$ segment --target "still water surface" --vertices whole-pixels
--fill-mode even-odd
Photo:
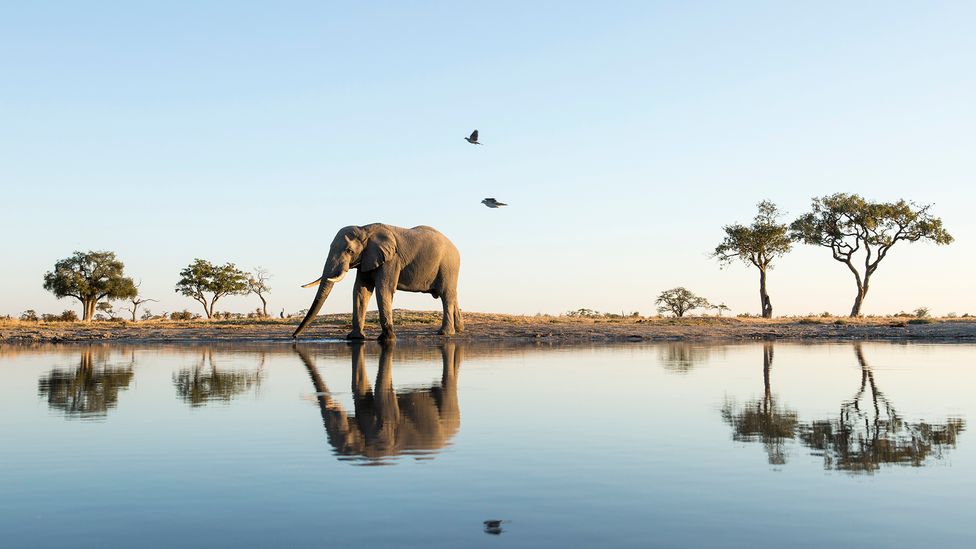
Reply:
[[[834,546],[855,547],[976,547],[976,440],[969,423],[976,414],[976,345],[841,344],[645,345],[551,347],[450,344],[440,347],[339,343],[301,346],[177,347],[71,346],[36,349],[0,347],[0,547],[261,546],[464,547]],[[488,519],[504,520],[497,529],[483,526]]]

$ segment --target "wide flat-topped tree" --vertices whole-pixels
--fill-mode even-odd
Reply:
[[[83,308],[82,319],[87,322],[94,316],[96,305],[102,299],[114,300],[131,298],[137,294],[137,289],[132,279],[124,276],[124,264],[116,256],[114,252],[104,251],[92,251],[84,252],[76,251],[73,255],[57,262],[53,270],[45,274],[43,287],[55,294],[58,298],[73,297],[81,301]]]
[[[856,194],[837,193],[832,195],[813,199],[811,211],[803,215],[791,224],[791,237],[804,243],[830,248],[834,259],[845,264],[855,277],[857,292],[850,316],[855,317],[860,315],[863,302],[868,292],[870,279],[893,246],[899,241],[914,242],[926,240],[939,244],[950,244],[954,239],[943,227],[942,220],[929,214],[930,205],[921,206],[902,200],[895,202],[871,202]],[[863,269],[854,264],[859,261],[863,254]]]

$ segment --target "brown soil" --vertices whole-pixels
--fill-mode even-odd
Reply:
[[[976,319],[934,319],[916,320],[899,317],[850,319],[846,318],[793,318],[773,319],[700,317],[681,319],[659,318],[581,318],[465,313],[466,331],[453,339],[468,341],[605,342],[638,341],[736,341],[761,340],[883,340],[976,341]],[[176,342],[289,342],[299,318],[286,319],[191,321],[148,321],[136,322],[110,321],[86,323],[0,321],[0,344],[22,344],[106,341],[159,343]],[[396,310],[394,320],[399,341],[440,341],[436,333],[440,320],[440,313]],[[322,315],[302,336],[301,340],[340,339],[349,331],[350,315]],[[373,337],[378,335],[375,313],[367,316],[367,333]]]

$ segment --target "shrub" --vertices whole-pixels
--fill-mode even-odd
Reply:
[[[926,307],[922,306],[914,310],[914,316],[917,318],[928,318],[930,315],[930,310]]]
[[[797,322],[800,324],[823,324],[823,321],[820,320],[816,318],[806,317],[807,318],[802,318]]]
[[[79,318],[76,312],[72,310],[64,310],[60,315],[48,314],[42,314],[41,320],[46,322],[63,321],[71,322],[78,321]]]
[[[844,325],[848,323],[849,322],[843,319],[838,319],[834,321],[833,324],[838,325]]]
[[[170,313],[170,320],[192,320],[194,315],[185,309],[182,311]]]
[[[947,318],[956,318],[958,317],[957,313],[953,312],[950,312],[946,314]]]
[[[834,316],[829,312],[825,312],[827,311],[820,313],[820,317],[824,318],[828,318]]]
[[[39,319],[35,310],[29,309],[25,311],[19,316],[21,321],[33,322],[37,322]]]
[[[932,319],[928,318],[913,318],[908,321],[908,324],[930,324],[934,322]]]

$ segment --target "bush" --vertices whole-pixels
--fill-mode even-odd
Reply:
[[[170,320],[192,320],[194,315],[185,309],[179,312],[174,312],[170,314]]]
[[[914,310],[914,316],[917,318],[928,318],[930,315],[930,310],[926,307],[920,307]]]
[[[829,312],[825,312],[827,311],[820,313],[820,317],[824,318],[828,318],[834,316]]]
[[[928,318],[915,318],[908,321],[908,324],[930,324],[934,322],[932,319]]]
[[[806,317],[807,318],[803,318],[798,321],[799,324],[823,324],[823,321],[820,320],[816,318]]]
[[[834,325],[844,325],[848,323],[848,321],[844,319],[838,319],[833,322]]]
[[[947,318],[956,318],[958,317],[957,313],[953,312],[950,312],[946,314]]]
[[[46,314],[42,314],[41,320],[45,322],[52,322],[59,321],[74,322],[79,320],[78,316],[76,312],[72,310],[64,310],[60,315]]]
[[[21,321],[33,322],[37,322],[39,319],[35,310],[29,309],[22,313],[19,317]]]

